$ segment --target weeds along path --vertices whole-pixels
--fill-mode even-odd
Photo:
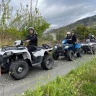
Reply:
[[[56,78],[58,76],[56,75],[61,76],[65,75],[73,69],[77,68],[80,65],[85,63],[89,61],[96,56],[94,55],[95,56],[89,55],[84,55],[86,56],[81,57],[83,58],[75,59],[75,61],[71,62],[64,60],[64,58],[62,58],[57,61],[55,61],[54,69],[47,71],[42,70],[40,66],[34,67],[35,68],[30,68],[30,70],[27,76],[27,77],[22,80],[16,81],[11,78],[9,78],[11,77],[7,75],[9,74],[3,74],[1,78],[0,76],[0,92],[0,96],[3,96],[4,93],[4,96],[16,96],[16,94],[22,94],[25,90],[30,88],[35,89],[36,89],[37,83],[40,82],[40,85],[43,85]],[[1,86],[3,83],[4,85],[5,86]]]

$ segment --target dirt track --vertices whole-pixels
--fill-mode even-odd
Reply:
[[[96,56],[86,55],[84,56],[81,58],[77,59],[72,62],[71,62],[64,60],[64,58],[59,59],[61,60],[55,61],[54,69],[53,67],[53,69],[48,71],[42,70],[43,69],[39,66],[31,68],[30,69],[30,70],[26,78],[23,79],[18,81],[13,80],[8,74],[3,74],[0,78],[0,85],[4,84],[3,88],[1,85],[0,88],[0,96],[16,96],[16,94],[20,94],[21,95],[25,90],[30,88],[35,89],[37,85],[38,80],[42,86],[43,85],[47,83],[47,82],[52,80],[56,78],[57,75],[62,76],[66,74],[73,69],[77,68],[80,64],[84,64],[84,63],[89,61],[90,60],[94,57]],[[4,92],[3,90],[4,87]]]

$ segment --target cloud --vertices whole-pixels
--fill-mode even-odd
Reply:
[[[96,14],[96,0],[38,0],[38,7],[41,14],[52,26],[54,25],[55,27],[66,25],[73,22],[86,17],[91,16]],[[11,0],[11,6],[12,4],[14,6],[14,10],[20,8],[20,2],[24,5],[22,6],[26,6],[26,4],[30,4],[30,0]],[[33,0],[33,6],[35,6],[36,2],[36,0]]]
[[[79,19],[85,18],[86,17],[91,16],[95,14],[96,14],[95,8],[96,0],[54,0],[56,1],[52,0],[39,0],[42,1],[42,5],[44,5],[44,6],[40,8],[41,3],[39,6],[40,10],[40,11],[42,14],[46,19],[46,20],[52,24],[57,24],[63,26],[61,25],[66,25],[75,21]]]

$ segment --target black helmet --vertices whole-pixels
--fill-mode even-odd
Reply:
[[[33,27],[29,27],[28,29],[28,33],[30,30],[33,30],[33,34],[34,32],[34,28]]]

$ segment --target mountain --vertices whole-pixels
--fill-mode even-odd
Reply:
[[[60,28],[59,29],[55,29],[51,31],[52,33],[55,32],[63,32],[64,30],[69,31],[73,29],[77,26],[79,25],[83,25],[88,27],[95,28],[96,30],[96,15],[89,17],[79,20],[74,23],[68,25]]]

